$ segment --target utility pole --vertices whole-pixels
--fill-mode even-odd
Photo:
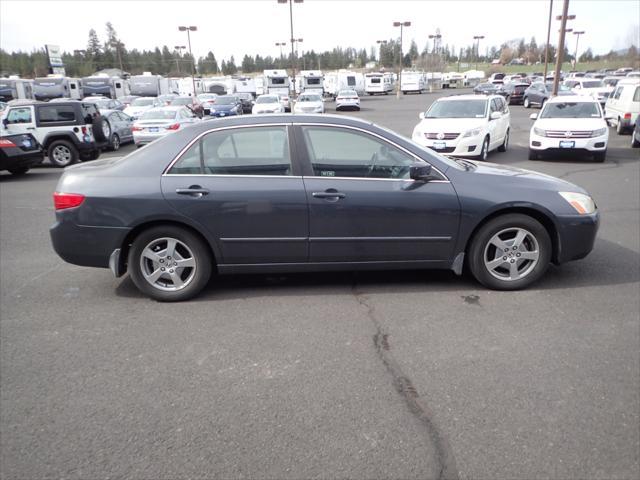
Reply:
[[[293,23],[293,11],[292,9],[293,3],[303,3],[303,0],[277,0],[278,3],[283,4],[289,3],[290,17],[290,31],[291,51],[292,73],[293,91],[295,96],[296,88],[295,90],[296,76],[296,68],[295,45],[296,39],[294,38]]]
[[[560,79],[560,73],[562,65],[565,45],[565,33],[567,21],[569,19],[574,19],[575,15],[568,16],[569,0],[564,0],[562,15],[555,18],[561,20],[561,24],[557,55],[556,62],[552,92],[552,96],[556,96],[558,91],[558,87]]]
[[[546,82],[547,73],[548,65],[548,59],[549,49],[550,35],[552,16],[553,0],[549,0],[549,8],[548,25],[547,40],[545,46],[545,54],[544,69],[544,73],[543,82]]]
[[[197,31],[197,26],[179,26],[179,31],[187,31],[189,52],[192,59],[192,74],[193,94],[194,98],[197,95],[195,83],[195,59],[193,56],[191,47],[190,36],[190,31]]]
[[[475,70],[479,69],[478,68],[479,48],[479,42],[480,40],[486,38],[482,35],[478,35],[473,37],[476,42],[476,61]]]
[[[584,31],[574,31],[573,34],[576,35],[576,44],[574,56],[574,68],[578,67],[577,66],[578,60],[577,52],[578,54],[578,43],[580,35],[584,34],[586,32]]]
[[[402,66],[402,54],[403,32],[403,27],[407,27],[411,26],[411,21],[405,21],[403,22],[393,22],[393,27],[400,27],[400,55],[399,64],[398,81],[397,98],[400,99],[401,90]]]

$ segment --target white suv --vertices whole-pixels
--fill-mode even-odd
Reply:
[[[537,120],[530,130],[529,155],[529,160],[535,160],[546,153],[557,153],[563,151],[571,151],[586,152],[592,155],[596,161],[601,162],[605,160],[609,134],[608,129],[601,106],[595,99],[587,96],[561,96],[553,98],[547,101],[539,114],[531,114],[530,118]]]
[[[426,112],[421,112],[419,116],[421,120],[419,124],[414,127],[412,138],[418,144],[441,153],[449,154],[453,156],[474,157],[480,160],[486,160],[489,151],[496,149],[500,151],[506,151],[508,147],[510,128],[510,114],[508,106],[503,97],[496,95],[459,95],[437,99]]]

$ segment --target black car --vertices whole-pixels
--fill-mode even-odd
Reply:
[[[510,105],[517,104],[515,105],[523,104],[524,98],[524,92],[529,88],[529,84],[523,83],[517,82],[519,83],[509,83],[503,86],[498,93],[505,97]]]
[[[6,170],[15,175],[20,175],[25,173],[32,167],[41,163],[44,159],[44,152],[41,145],[37,141],[31,134],[15,134],[17,135],[0,136],[0,171]]]
[[[382,127],[361,120],[335,115],[240,116],[198,123],[170,134],[121,159],[110,159],[65,170],[54,193],[56,220],[50,231],[54,249],[67,263],[111,269],[117,277],[128,271],[135,285],[148,296],[165,302],[192,298],[207,284],[211,274],[399,269],[449,269],[460,275],[467,268],[479,282],[492,289],[511,290],[524,288],[541,277],[551,261],[557,264],[585,257],[592,250],[599,223],[599,212],[587,192],[569,182],[518,168],[446,158]]]
[[[498,93],[500,89],[501,85],[497,84],[489,83],[480,83],[472,89],[475,94],[485,94],[489,95]]]
[[[254,104],[254,99],[252,94],[248,93],[240,92],[233,94],[240,100],[243,112],[244,113],[252,113],[252,108]]]

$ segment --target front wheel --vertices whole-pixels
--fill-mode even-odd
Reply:
[[[552,244],[548,233],[542,224],[533,218],[522,214],[505,214],[489,221],[475,234],[468,252],[469,256],[468,264],[473,275],[480,283],[489,288],[497,290],[516,290],[525,288],[540,278],[546,270],[550,262],[552,251]]]
[[[488,156],[489,146],[489,137],[485,137],[484,142],[483,140],[482,148],[480,153],[476,158],[477,160],[482,161],[486,161]]]
[[[640,146],[640,141],[636,139],[637,133],[636,135],[635,130],[632,134],[632,138],[631,147],[634,148],[639,148]]]
[[[526,108],[530,108],[531,106],[530,102],[528,97],[524,97],[523,104],[524,107]]]
[[[503,144],[502,144],[498,147],[498,151],[501,152],[506,152],[508,148],[509,137],[510,131],[509,133],[509,129],[507,129],[504,139]]]
[[[158,301],[180,301],[190,299],[199,293],[206,285],[210,278],[212,270],[212,259],[209,250],[203,241],[194,234],[182,228],[168,225],[155,227],[141,233],[134,241],[129,252],[128,261],[128,266],[132,280],[136,286],[141,292]]]
[[[78,152],[73,144],[65,140],[59,140],[52,142],[47,151],[48,157],[52,164],[58,167],[65,167],[74,163],[78,160]]]
[[[596,151],[593,155],[594,159],[595,162],[600,163],[604,162],[606,158],[606,149],[605,151],[597,152]]]
[[[29,167],[21,167],[17,168],[11,168],[7,170],[13,175],[19,176],[22,175],[26,174],[29,170]]]

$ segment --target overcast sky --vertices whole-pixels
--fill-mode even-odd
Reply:
[[[64,1],[0,0],[0,47],[7,51],[29,50],[49,44],[60,45],[64,51],[86,48],[89,28],[95,28],[102,41],[105,36],[104,22],[111,21],[121,39],[128,48],[148,49],[164,45],[186,45],[186,34],[178,31],[177,25],[195,25],[199,30],[192,35],[192,45],[195,56],[203,56],[211,49],[219,62],[233,55],[239,64],[244,53],[278,56],[280,50],[274,44],[290,38],[289,7],[274,0],[212,0],[192,1],[90,0]],[[393,20],[412,21],[412,26],[404,29],[405,51],[413,38],[423,50],[429,35],[440,29],[443,44],[455,45],[456,50],[471,43],[473,35],[486,35],[480,46],[482,53],[486,47],[524,36],[527,42],[534,35],[539,44],[545,42],[549,0],[408,0],[305,0],[302,4],[293,4],[294,36],[303,38],[302,49],[322,51],[338,46],[370,49],[378,39],[389,39],[400,34],[392,25]],[[576,30],[585,30],[586,34],[580,38],[579,53],[590,45],[596,54],[629,47],[632,42],[639,45],[640,0],[571,0],[569,13],[578,17],[568,23]],[[551,43],[557,44],[559,21],[553,21]],[[562,0],[553,0],[553,16],[561,14]],[[571,53],[576,45],[572,35],[568,44]]]

